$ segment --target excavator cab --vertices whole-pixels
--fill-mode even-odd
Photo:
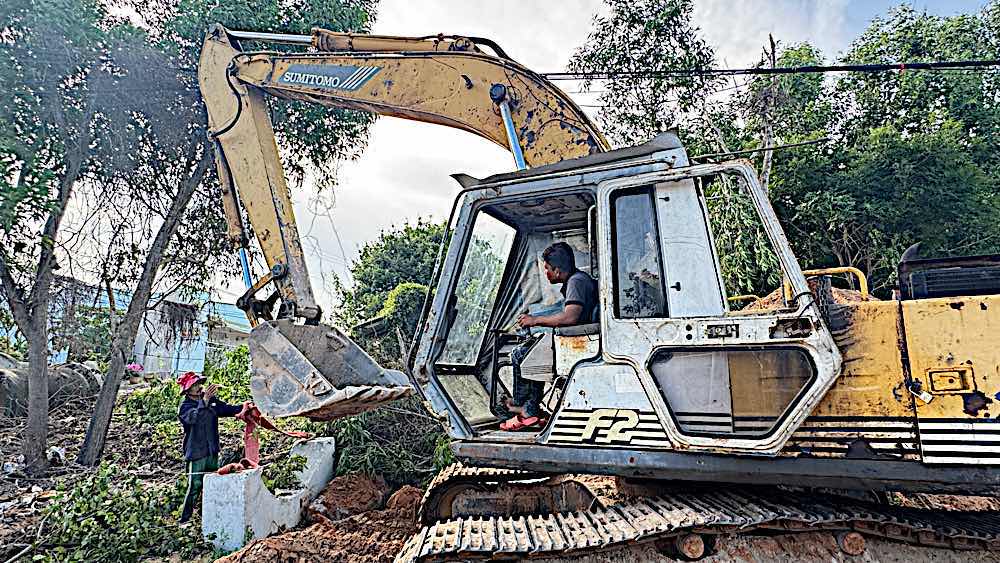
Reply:
[[[421,324],[422,330],[411,368],[413,381],[441,417],[447,417],[451,434],[469,452],[490,442],[631,446],[683,444],[686,449],[774,454],[823,396],[839,373],[841,357],[772,210],[749,165],[744,162],[691,166],[676,136],[667,132],[644,145],[481,180],[458,175],[463,187],[451,219],[452,237],[435,279],[437,288]],[[577,267],[597,279],[601,301],[596,317],[581,324],[524,336],[510,330],[519,313],[544,313],[561,309],[561,294],[542,274],[541,251],[560,240],[574,248]],[[732,311],[730,297],[738,297],[722,261],[748,257],[730,241],[715,238],[712,221],[737,220],[756,225],[756,262],[774,267],[769,277],[778,297],[771,308]],[[510,349],[527,338],[534,342],[521,371],[547,381],[544,405],[552,414],[549,425],[538,434],[501,432],[496,425],[507,415],[501,399],[512,392]],[[792,287],[790,300],[780,290],[783,279]]]

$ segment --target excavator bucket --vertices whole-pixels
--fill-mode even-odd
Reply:
[[[303,416],[315,420],[330,420],[359,413],[411,394],[413,389],[404,373],[383,368],[348,337],[334,327],[322,325],[298,325],[286,319],[261,323],[251,331],[249,341],[251,364],[251,392],[256,404],[264,415],[271,417]]]

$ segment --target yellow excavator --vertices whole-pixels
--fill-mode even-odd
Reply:
[[[408,38],[315,31],[309,36],[233,31],[216,25],[206,36],[198,68],[232,241],[247,245],[247,218],[269,268],[237,303],[251,318],[252,395],[265,414],[326,420],[352,414],[416,393],[450,435],[455,456],[466,464],[443,471],[427,491],[421,511],[424,527],[399,554],[400,561],[552,556],[647,542],[668,546],[678,558],[704,557],[718,535],[759,530],[835,530],[845,552],[856,553],[866,535],[957,549],[993,549],[1000,545],[1000,517],[993,513],[934,512],[828,494],[830,490],[991,494],[1000,488],[1000,348],[993,344],[1000,325],[1000,256],[924,259],[914,246],[899,264],[899,289],[891,300],[872,299],[858,271],[860,292],[847,294],[829,283],[838,270],[802,270],[749,162],[738,160],[693,165],[676,135],[666,132],[640,145],[614,150],[569,96],[485,39],[454,36]],[[463,129],[510,149],[519,170],[482,179],[456,173],[460,188],[409,359],[408,373],[384,369],[339,329],[320,323],[265,96],[364,110]],[[557,309],[562,296],[545,280],[540,251],[557,241],[570,244],[578,267],[598,280],[599,310],[590,323],[527,334],[511,330],[519,314]],[[512,388],[511,349],[531,343],[522,367],[543,381],[547,423],[539,432],[506,432],[499,429]],[[550,477],[576,472],[645,480],[647,495],[608,505],[578,480]],[[775,292],[745,308],[731,263],[749,260],[768,271]],[[746,236],[757,236],[753,257],[718,227],[738,219]],[[298,52],[244,51],[240,43],[301,45]]]

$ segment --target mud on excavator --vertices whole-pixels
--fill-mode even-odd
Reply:
[[[237,303],[251,317],[252,394],[266,415],[339,418],[416,392],[452,437],[454,455],[468,465],[443,472],[428,491],[421,513],[426,526],[405,548],[400,560],[532,555],[593,550],[640,541],[674,541],[685,557],[705,555],[696,539],[754,529],[853,531],[928,545],[976,548],[1000,546],[1000,516],[914,510],[820,495],[816,489],[986,494],[1000,489],[1000,349],[992,343],[1000,323],[1000,256],[924,259],[909,251],[899,266],[899,293],[891,300],[871,299],[860,271],[860,298],[846,303],[834,298],[828,271],[803,271],[750,164],[743,160],[693,165],[675,133],[663,133],[645,144],[614,150],[570,97],[484,39],[449,36],[410,38],[344,34],[317,29],[309,36],[230,31],[216,25],[205,39],[199,70],[233,243],[247,245],[244,211],[270,269]],[[454,127],[480,135],[510,150],[521,170],[480,179],[456,173],[459,190],[406,373],[384,369],[342,332],[320,322],[264,95],[363,110]],[[575,249],[577,266],[598,280],[600,300],[597,322],[540,333],[525,363],[546,379],[545,404],[552,417],[538,433],[499,431],[512,388],[509,351],[525,338],[507,331],[519,314],[559,307],[559,295],[545,280],[539,257],[543,248],[561,240]],[[590,473],[676,482],[740,483],[741,489],[684,487],[604,507],[582,483],[551,475]],[[777,292],[769,305],[738,308],[742,284],[724,267],[736,259],[759,264]],[[749,258],[717,228],[737,216],[760,241]],[[242,51],[241,44],[301,44],[302,52]]]

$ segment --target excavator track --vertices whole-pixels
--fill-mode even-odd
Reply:
[[[989,512],[936,511],[870,504],[822,494],[807,494],[759,488],[755,489],[672,493],[581,511],[513,517],[468,517],[445,520],[425,526],[406,543],[397,557],[396,562],[448,561],[474,559],[503,559],[576,555],[654,541],[675,539],[689,534],[728,535],[767,530],[787,532],[852,531],[912,544],[963,550],[995,550],[1000,548],[1000,514]],[[476,472],[471,468],[464,468],[466,477]]]
[[[475,488],[485,497],[485,489],[498,490],[507,487],[515,487],[522,486],[521,490],[511,489],[512,494],[530,495],[527,489],[533,488],[545,489],[567,484],[568,479],[564,477],[555,477],[549,473],[544,473],[510,469],[470,467],[455,463],[441,471],[430,483],[422,499],[418,513],[419,520],[424,526],[451,517],[451,502],[464,490]],[[587,499],[575,499],[577,504],[590,507],[594,496],[588,492]],[[580,485],[583,490],[587,487]]]

